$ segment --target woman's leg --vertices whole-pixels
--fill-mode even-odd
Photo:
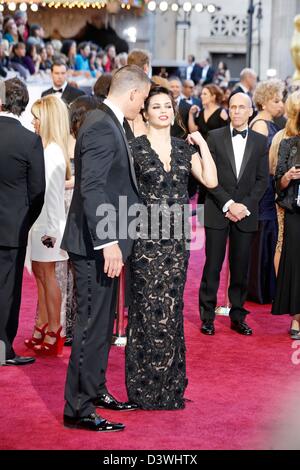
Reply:
[[[48,320],[48,331],[56,333],[60,326],[61,297],[61,293],[56,276],[55,269],[55,262],[35,262],[38,266],[37,265],[38,278],[42,285],[44,294],[44,303],[46,308]],[[56,338],[51,337],[47,335],[47,342],[53,345],[56,341]]]
[[[48,316],[45,298],[45,293],[42,280],[43,273],[41,269],[39,269],[39,263],[35,261],[32,261],[32,267],[33,273],[35,277],[36,282],[38,291],[38,298],[37,315],[35,324],[38,328],[42,329],[48,322]],[[37,339],[42,338],[42,333],[35,329],[33,333],[33,337]]]

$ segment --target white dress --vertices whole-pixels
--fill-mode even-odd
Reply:
[[[48,262],[63,261],[68,259],[68,255],[60,246],[65,227],[66,218],[64,200],[66,168],[66,163],[62,149],[55,143],[51,143],[44,149],[46,188],[44,205],[38,218],[31,229],[28,240],[28,254],[32,261]],[[44,235],[50,236],[56,238],[56,242],[54,248],[48,248],[42,244],[41,239]]]

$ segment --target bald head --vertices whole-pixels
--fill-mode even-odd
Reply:
[[[245,93],[240,92],[232,95],[229,101],[229,107],[233,101],[236,103],[244,102],[247,107],[251,107],[252,109],[252,102],[250,96]]]
[[[244,129],[247,125],[249,120],[253,113],[252,102],[250,98],[247,94],[243,93],[236,93],[230,98],[229,105],[229,113],[232,124],[236,129]]]
[[[183,83],[183,95],[187,98],[191,98],[191,97],[193,94],[194,88],[195,86],[193,80],[185,80]]]

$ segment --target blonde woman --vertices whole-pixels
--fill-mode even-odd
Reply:
[[[300,93],[298,90],[288,98],[287,103],[288,121],[286,127],[286,138],[281,141],[278,153],[278,161],[275,174],[276,186],[278,197],[278,202],[284,209],[284,225],[282,245],[282,252],[279,265],[276,294],[272,308],[272,315],[279,315],[288,314],[292,316],[290,331],[290,335],[293,340],[300,340],[300,253],[299,249],[300,231],[300,117]]]
[[[45,203],[39,217],[32,228],[28,244],[32,265],[32,269],[36,280],[38,291],[38,314],[32,338],[25,340],[26,346],[32,349],[38,354],[56,356],[61,354],[65,338],[61,334],[62,328],[60,324],[61,294],[55,272],[56,262],[68,259],[67,253],[60,249],[60,245],[65,225],[65,215],[64,198],[65,180],[71,178],[70,164],[68,153],[69,121],[67,108],[61,100],[52,94],[36,101],[32,107],[33,123],[36,133],[41,136],[44,148],[46,183]]]
[[[298,136],[300,133],[300,91],[296,91],[289,96],[285,105],[285,109],[287,120],[286,127],[275,135],[269,152],[270,170],[270,175],[275,175],[278,160],[279,148],[282,140],[291,137]],[[280,200],[277,205],[278,233],[278,238],[276,248],[274,261],[276,273],[277,275],[278,273],[284,234],[284,210],[280,205]]]
[[[265,304],[269,303],[274,299],[276,283],[276,275],[274,265],[274,257],[278,233],[276,208],[275,199],[275,190],[274,177],[270,174],[268,188],[260,202],[259,209],[259,229],[254,236],[251,253],[251,260],[249,273],[248,294],[248,299],[261,304]],[[274,121],[282,113],[283,105],[282,101],[283,97],[284,84],[281,80],[275,79],[261,82],[257,86],[253,98],[255,104],[258,110],[258,114],[250,124],[250,128],[255,131],[266,136],[268,140],[266,151],[269,156],[269,150],[275,135],[279,130]]]

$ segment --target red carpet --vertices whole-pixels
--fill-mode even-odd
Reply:
[[[192,251],[185,297],[185,325],[189,384],[186,393],[187,405],[185,410],[177,411],[136,412],[128,413],[102,412],[103,416],[111,420],[125,422],[126,428],[124,433],[100,434],[83,431],[65,430],[62,425],[63,392],[69,349],[65,347],[64,358],[38,359],[34,365],[25,367],[0,367],[0,398],[1,402],[0,439],[0,449],[135,449],[268,449],[274,447],[275,434],[286,418],[290,397],[299,397],[296,380],[299,376],[299,366],[292,363],[292,353],[297,358],[296,342],[292,343],[287,334],[289,317],[272,317],[269,312],[271,307],[248,304],[251,314],[248,318],[255,335],[251,337],[243,337],[229,330],[229,318],[219,316],[216,322],[216,336],[207,338],[199,332],[198,299],[198,290],[203,264],[203,251]],[[25,273],[21,317],[18,337],[15,344],[17,353],[29,355],[22,341],[31,334],[36,301],[35,281]],[[126,398],[124,382],[124,350],[113,346],[110,357],[108,379],[110,391],[122,400]]]

